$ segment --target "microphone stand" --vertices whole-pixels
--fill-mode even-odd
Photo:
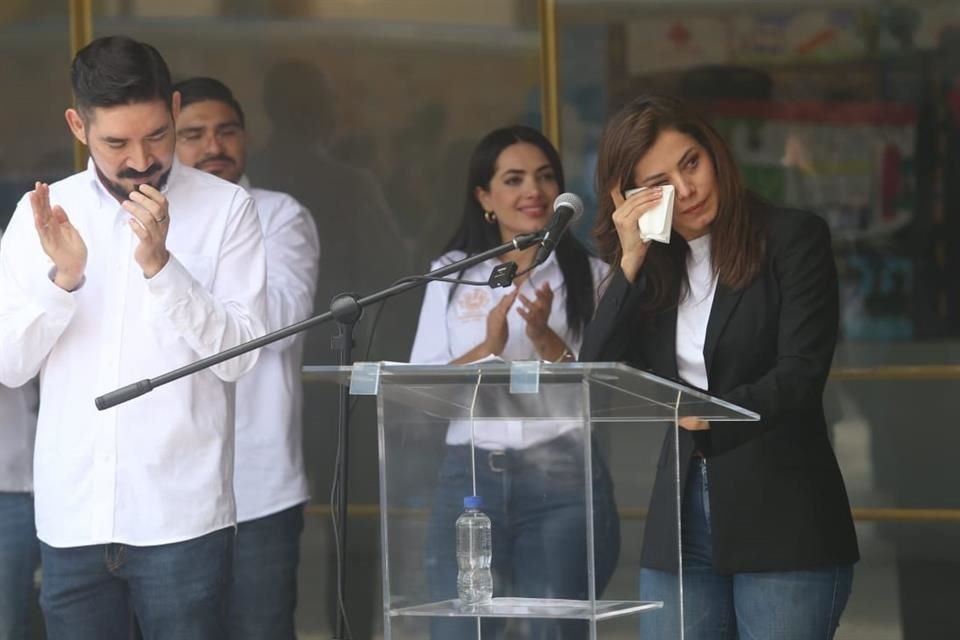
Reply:
[[[332,299],[330,310],[152,378],[144,379],[109,392],[94,399],[97,409],[102,411],[134,399],[164,385],[251,351],[333,320],[337,321],[339,332],[331,341],[333,348],[339,351],[338,361],[341,366],[349,366],[352,362],[353,330],[365,307],[421,286],[433,279],[445,277],[509,252],[529,248],[543,240],[544,231],[517,236],[511,241],[420,276],[404,279],[382,290],[360,298],[351,293],[339,294]],[[334,640],[347,640],[345,633],[347,629],[344,600],[346,581],[346,533],[348,489],[348,428],[350,416],[349,388],[346,384],[340,386],[338,417],[338,437],[341,444],[337,449],[336,512],[335,538],[337,554],[337,614]]]

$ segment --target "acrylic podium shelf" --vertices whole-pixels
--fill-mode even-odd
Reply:
[[[429,366],[364,362],[350,367],[309,367],[304,370],[312,382],[350,384],[351,394],[376,397],[378,419],[384,631],[386,640],[417,638],[495,637],[490,625],[522,626],[552,620],[583,620],[583,637],[602,638],[609,621],[640,615],[665,615],[662,601],[643,602],[638,599],[639,566],[609,559],[617,552],[607,540],[611,520],[621,529],[624,518],[643,520],[657,467],[671,461],[675,496],[678,466],[663,450],[676,449],[676,419],[690,416],[713,422],[755,420],[759,416],[682,384],[616,363],[567,364],[487,362],[460,366]],[[507,582],[495,577],[494,598],[490,603],[464,607],[456,597],[455,516],[450,503],[475,492],[476,470],[488,465],[479,478],[509,472],[519,479],[522,472],[508,467],[520,461],[546,482],[526,490],[524,510],[511,514],[514,487],[504,474],[504,490],[483,498],[501,502],[510,525],[494,520],[494,556],[498,549],[496,540],[535,512],[563,488],[565,523],[562,551],[547,559],[548,565],[583,561],[578,598],[557,597],[549,585],[537,593],[500,593]],[[601,594],[595,586],[597,573],[608,577],[614,567],[612,580]],[[639,535],[621,535],[620,548],[639,546]],[[679,528],[679,499],[672,507]],[[616,494],[616,510],[607,497]],[[463,625],[444,632],[444,625]]]

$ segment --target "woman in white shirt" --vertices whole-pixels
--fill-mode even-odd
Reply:
[[[517,421],[481,422],[476,425],[477,491],[492,522],[494,596],[586,599],[587,595],[583,445],[579,421],[558,421],[554,423]],[[592,316],[607,266],[589,255],[580,242],[568,232],[547,261],[503,290],[433,282],[427,287],[410,362],[436,364],[463,364],[493,356],[508,360],[566,361],[576,359],[584,327]],[[463,220],[434,269],[509,241],[518,234],[540,231],[551,217],[553,200],[563,191],[564,181],[559,155],[545,136],[528,127],[514,126],[493,131],[481,140],[470,159]],[[453,423],[448,431],[430,531],[427,556],[430,593],[436,599],[456,598],[455,520],[463,508],[463,498],[473,493],[470,470],[469,424]],[[619,551],[619,527],[610,479],[602,460],[594,459],[596,578],[597,593],[602,591],[614,569]],[[528,638],[584,638],[587,628],[583,621],[531,621]],[[459,273],[460,279],[485,281],[500,261],[515,261],[521,273],[533,263],[535,248],[488,261]],[[473,619],[433,619],[432,638],[466,638],[475,623]],[[503,637],[504,621],[487,619],[483,623],[484,639]]]

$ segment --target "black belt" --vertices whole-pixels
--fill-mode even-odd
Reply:
[[[487,450],[486,455],[487,463],[490,470],[496,472],[503,472],[507,470],[508,466],[508,453],[504,450]]]

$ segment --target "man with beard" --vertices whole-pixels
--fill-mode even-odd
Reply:
[[[90,149],[88,169],[51,185],[40,183],[19,202],[0,249],[0,383],[16,387],[40,372],[41,388],[34,475],[37,533],[41,543],[43,574],[41,603],[49,639],[126,640],[133,613],[147,638],[186,640],[225,638],[225,604],[232,568],[235,509],[232,484],[234,382],[255,364],[256,352],[237,357],[117,407],[98,413],[92,399],[111,389],[173,369],[262,335],[265,312],[265,253],[254,201],[241,188],[179,163],[174,156],[174,120],[180,107],[166,64],[154,47],[122,37],[99,38],[78,52],[70,70],[76,108],[65,111],[71,133]]]
[[[236,459],[234,481],[238,524],[228,619],[231,640],[289,640],[295,638],[294,612],[296,607],[299,542],[304,523],[303,507],[309,496],[303,458],[301,366],[304,334],[264,347],[253,371],[238,382],[236,412]],[[246,162],[245,114],[229,88],[216,79],[200,77],[183,81],[173,87],[181,97],[181,111],[176,123],[178,161],[211,173],[247,189],[256,202],[266,250],[267,270],[267,331],[273,331],[308,318],[313,309],[320,253],[317,231],[309,211],[289,194],[252,187],[244,173]]]

